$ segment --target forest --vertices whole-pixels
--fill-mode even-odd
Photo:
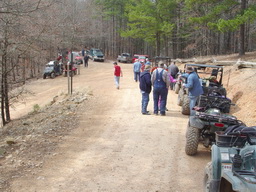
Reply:
[[[148,54],[152,58],[156,56],[168,56],[174,59],[179,58],[187,58],[199,56],[228,54],[235,53],[241,55],[256,49],[256,0],[1,0],[0,5],[0,63],[1,85],[0,89],[1,105],[1,116],[3,125],[9,122],[11,118],[9,108],[26,91],[21,89],[14,93],[10,91],[26,83],[27,79],[41,78],[44,65],[49,61],[54,59],[65,50],[74,50],[79,51],[83,48],[99,48],[104,52],[107,59],[116,59],[117,55],[123,52],[128,52],[132,54]]]

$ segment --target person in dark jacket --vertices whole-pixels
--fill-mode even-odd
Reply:
[[[147,65],[144,70],[140,75],[140,84],[139,84],[142,95],[142,111],[141,111],[143,115],[150,115],[149,111],[147,111],[147,107],[149,102],[149,95],[151,91],[152,87],[150,71],[150,65]]]
[[[89,57],[87,54],[85,54],[84,59],[84,67],[88,67],[88,63]]]

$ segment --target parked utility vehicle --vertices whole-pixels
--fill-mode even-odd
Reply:
[[[204,192],[256,192],[256,127],[233,126],[228,128],[225,132],[216,132],[216,144],[212,145],[212,149],[211,162],[208,163],[205,169],[204,186]]]
[[[61,63],[57,61],[51,61],[47,63],[45,67],[43,75],[43,79],[46,79],[47,77],[54,78],[57,76],[62,74],[63,70],[62,63]]]

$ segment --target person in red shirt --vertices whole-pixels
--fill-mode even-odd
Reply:
[[[114,78],[117,90],[118,89],[120,88],[119,84],[120,78],[121,77],[123,76],[122,71],[120,66],[118,66],[117,62],[113,62],[114,68]]]

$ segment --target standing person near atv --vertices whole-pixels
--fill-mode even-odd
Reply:
[[[89,58],[88,54],[85,54],[84,59],[84,67],[88,67],[88,62]]]
[[[150,65],[147,65],[144,70],[140,75],[140,88],[142,95],[142,111],[141,111],[143,115],[150,115],[149,111],[147,111],[147,107],[149,102],[149,95],[151,91],[152,87],[151,89],[152,84],[151,81],[150,69],[151,69]]]
[[[199,80],[199,78],[197,74],[191,66],[187,67],[185,71],[187,73],[182,75],[182,76],[186,76],[187,80],[186,83],[183,84],[183,87],[188,88],[189,94],[188,96],[190,101],[189,106],[190,104],[190,115],[193,115],[193,110],[192,110],[194,106],[195,106],[198,99],[201,94],[203,94],[203,89]]]
[[[122,77],[123,76],[122,71],[120,66],[118,66],[117,62],[113,62],[114,68],[114,78],[117,90],[118,89],[120,88],[119,81],[120,83],[120,75]]]
[[[133,65],[134,78],[135,82],[139,81],[140,73],[142,65],[141,64],[138,59],[136,59]]]
[[[168,72],[173,78],[174,79],[175,79],[177,74],[178,74],[179,70],[178,67],[177,67],[175,62],[172,62],[171,65],[168,66]],[[172,83],[171,81],[170,88],[172,91],[174,88],[175,83]]]
[[[160,97],[161,97],[160,106],[160,114],[163,116],[167,115],[166,114],[166,106],[167,98],[168,88],[170,85],[170,79],[166,70],[164,70],[164,63],[160,63],[160,67],[159,67],[153,71],[151,78],[151,81],[153,86],[153,90],[154,108],[154,114],[157,115],[158,115],[158,109],[159,111],[158,102]]]

